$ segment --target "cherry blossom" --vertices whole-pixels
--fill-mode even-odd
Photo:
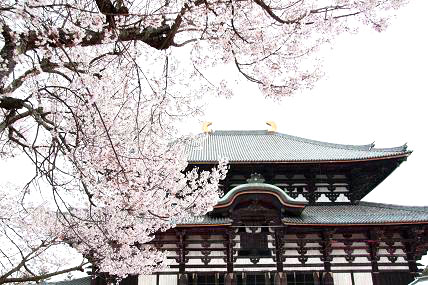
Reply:
[[[326,0],[322,1],[254,0],[116,0],[3,0],[0,5],[0,155],[2,159],[26,156],[35,169],[34,177],[24,189],[39,188],[30,195],[14,188],[12,192],[24,198],[1,200],[2,209],[25,207],[31,212],[23,225],[15,220],[2,219],[2,225],[43,236],[54,244],[69,244],[102,272],[118,276],[151,272],[165,266],[165,254],[147,245],[155,232],[166,231],[187,217],[203,215],[211,210],[222,194],[218,185],[227,173],[227,158],[219,158],[218,165],[209,172],[188,167],[184,146],[203,138],[182,137],[175,128],[177,121],[201,114],[204,98],[215,95],[232,96],[230,83],[224,78],[210,78],[210,70],[225,65],[234,66],[237,74],[257,85],[266,97],[279,99],[305,88],[311,88],[323,73],[318,51],[321,46],[330,43],[339,33],[356,31],[361,25],[367,25],[378,31],[384,31],[393,12],[404,4],[405,0]],[[9,278],[23,278],[30,273],[21,268],[6,276],[20,262],[16,260],[2,267],[0,283]],[[17,243],[24,255],[37,245],[27,245],[36,240],[31,233],[28,240]],[[26,205],[28,198],[38,194],[41,204],[36,207]],[[34,270],[33,280],[44,279],[44,269]]]

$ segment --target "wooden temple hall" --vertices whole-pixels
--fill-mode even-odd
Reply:
[[[223,196],[213,210],[204,216],[192,218],[165,232],[158,233],[152,243],[157,249],[169,251],[170,268],[148,276],[130,277],[122,283],[145,285],[311,285],[319,284],[352,285],[402,285],[410,283],[421,269],[417,261],[428,251],[428,207],[401,206],[361,201],[364,197],[397,168],[411,153],[405,145],[392,148],[375,148],[374,144],[362,145],[344,145],[321,142],[288,135],[272,131],[209,131],[200,144],[188,146],[189,167],[210,170],[221,156],[230,160],[230,169],[226,178],[222,183]]]

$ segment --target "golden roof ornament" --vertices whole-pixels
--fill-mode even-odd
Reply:
[[[270,130],[269,128],[268,132],[276,132],[277,130],[277,126],[275,122],[271,121],[267,121],[266,124],[270,126]]]
[[[209,126],[213,125],[212,124],[212,122],[208,122],[204,121],[202,127],[202,129],[204,133],[209,133],[213,131],[209,129]]]

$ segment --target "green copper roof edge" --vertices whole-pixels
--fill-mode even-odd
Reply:
[[[222,204],[227,204],[237,194],[244,191],[253,190],[263,190],[271,192],[273,192],[279,195],[284,202],[291,204],[302,205],[306,205],[306,203],[297,201],[291,197],[284,191],[278,187],[277,186],[265,183],[249,183],[247,184],[242,184],[237,186],[232,189],[225,195],[221,198],[217,204],[217,206],[224,205]]]

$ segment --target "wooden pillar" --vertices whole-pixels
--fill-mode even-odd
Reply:
[[[319,277],[321,273],[317,272],[313,272],[313,275],[314,285],[320,285],[320,277]]]
[[[369,260],[371,261],[372,271],[372,279],[373,285],[379,285],[380,283],[380,278],[379,273],[378,262],[380,258],[378,255],[379,243],[378,238],[379,240],[379,234],[377,231],[373,230],[369,230],[367,236],[368,234],[368,240],[367,242],[368,246]]]
[[[226,273],[225,276],[225,285],[235,285],[237,284],[237,280],[236,275],[235,273]]]
[[[405,254],[406,254],[405,259],[407,260],[410,273],[414,279],[418,274],[418,269],[416,261],[416,257],[417,237],[417,231],[416,233],[414,229],[408,229],[402,231],[401,235],[403,238],[403,242]]]
[[[182,285],[188,285],[188,279],[187,274],[179,274],[179,283],[177,284]]]
[[[284,227],[282,228],[276,228],[274,233],[275,249],[275,257],[277,268],[277,272],[283,272],[283,262],[285,261],[284,254],[284,246],[285,240],[286,228]]]
[[[315,175],[311,173],[312,174],[307,174],[305,175],[307,179],[307,191],[309,192],[308,197],[308,199],[307,199],[310,205],[313,205],[319,197],[319,193],[316,193],[317,188],[315,184]]]
[[[225,235],[225,240],[224,244],[226,248],[226,258],[227,272],[229,273],[233,273],[233,269],[234,255],[235,251],[234,250],[235,241],[234,240],[235,232],[234,234],[233,230],[227,230],[226,234]]]
[[[176,232],[176,233],[178,240],[176,246],[177,244],[177,250],[176,252],[178,256],[177,258],[177,262],[179,265],[179,272],[180,274],[184,274],[185,272],[186,254],[185,235],[186,234],[184,230],[180,230]]]
[[[331,262],[333,259],[331,255],[332,250],[331,239],[333,232],[329,230],[325,230],[321,232],[321,240],[320,244],[321,246],[321,250],[320,250],[322,255],[321,260],[324,264],[324,271],[327,272],[331,272]]]
[[[266,271],[264,275],[265,279],[265,285],[270,285],[270,276],[268,275],[271,275],[267,272]]]
[[[274,285],[287,285],[287,277],[285,273],[283,272],[276,272],[274,278]]]
[[[332,275],[332,273],[330,272],[324,272],[322,278],[322,285],[334,285],[334,281]]]
[[[321,251],[322,255],[321,260],[324,264],[324,271],[321,277],[321,281],[320,283],[324,285],[333,285],[333,279],[331,273],[331,262],[333,259],[331,255],[332,251],[331,239],[333,234],[334,233],[330,230],[325,230],[321,232]]]
[[[234,250],[235,241],[234,240],[235,235],[234,230],[230,229],[226,231],[224,244],[226,248],[226,258],[227,272],[225,276],[225,285],[236,285],[237,281],[236,274],[233,273],[233,269],[234,255],[235,251]]]

